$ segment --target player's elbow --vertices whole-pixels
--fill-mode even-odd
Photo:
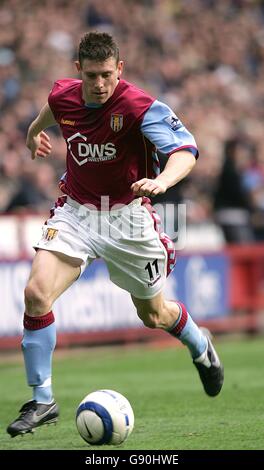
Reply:
[[[197,160],[197,159],[190,151],[189,153],[189,165],[190,171],[193,169],[196,164]]]
[[[196,164],[197,160],[196,153],[195,154],[191,151],[185,150],[184,153],[184,159],[187,167],[191,170],[193,169],[193,168]]]
[[[183,176],[184,177],[188,175],[192,170],[196,164],[196,158],[194,154],[190,151],[186,150],[181,150],[175,153],[169,158],[173,158],[177,169],[180,170],[180,171]]]

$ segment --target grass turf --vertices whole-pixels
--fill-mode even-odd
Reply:
[[[118,449],[149,450],[195,450],[242,450],[264,449],[263,430],[264,415],[263,398],[264,382],[263,349],[263,339],[248,339],[239,340],[224,339],[216,342],[217,349],[225,365],[225,383],[222,393],[216,398],[207,397],[204,393],[196,371],[185,348],[171,348],[161,349],[147,346],[77,350],[55,353],[54,364],[54,391],[61,410],[60,422],[55,426],[44,426],[37,429],[35,433],[12,439],[6,434],[5,427],[18,415],[18,409],[29,397],[25,383],[23,362],[0,360],[1,401],[2,405],[0,413],[0,450],[49,449],[88,450],[98,449],[87,444],[79,435],[75,426],[75,413],[78,404],[85,395],[92,391],[102,388],[114,389],[122,393],[129,399],[135,414],[135,427],[130,437]],[[116,448],[111,446],[101,446],[100,449],[108,450]]]

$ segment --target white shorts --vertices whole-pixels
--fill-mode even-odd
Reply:
[[[137,298],[144,299],[152,298],[162,290],[167,275],[174,267],[176,260],[174,244],[167,235],[158,231],[159,218],[152,207],[148,198],[139,198],[134,200],[129,204],[117,210],[105,211],[90,210],[75,201],[68,196],[62,196],[51,211],[51,216],[44,225],[42,238],[33,248],[59,252],[71,257],[81,259],[81,273],[95,258],[101,258],[106,262],[112,282],[124,289]]]

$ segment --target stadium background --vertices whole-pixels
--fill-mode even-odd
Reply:
[[[27,278],[33,253],[31,246],[39,237],[43,220],[47,217],[50,206],[59,194],[57,183],[65,167],[65,145],[56,127],[49,130],[53,146],[52,158],[32,162],[25,146],[25,137],[28,126],[44,103],[55,79],[76,76],[73,62],[76,57],[76,47],[83,33],[91,29],[110,31],[120,44],[121,57],[125,60],[124,78],[135,83],[169,104],[195,136],[200,150],[200,160],[189,177],[154,202],[161,204],[176,203],[186,204],[187,212],[186,248],[179,251],[178,263],[173,275],[168,279],[167,294],[184,300],[197,321],[219,334],[219,347],[226,360],[226,369],[232,371],[234,382],[226,384],[226,401],[235,405],[234,388],[240,389],[241,407],[237,414],[241,427],[234,421],[234,443],[204,440],[200,431],[192,432],[199,416],[199,426],[206,425],[206,436],[216,436],[217,424],[200,421],[212,408],[200,397],[198,381],[193,388],[197,396],[191,398],[195,411],[204,412],[186,425],[187,408],[182,407],[182,420],[189,429],[184,430],[188,445],[179,432],[175,441],[148,438],[143,448],[207,448],[240,448],[245,435],[245,449],[263,448],[263,443],[250,437],[256,431],[247,415],[250,403],[256,427],[262,415],[257,398],[263,389],[260,371],[261,340],[251,335],[263,332],[264,282],[264,156],[262,143],[264,87],[264,2],[251,0],[226,0],[222,2],[211,0],[182,1],[178,0],[106,1],[102,0],[42,1],[3,0],[0,5],[0,281],[1,306],[0,329],[0,366],[3,370],[1,388],[9,412],[1,421],[8,423],[11,410],[17,405],[16,380],[21,384],[19,399],[24,400],[26,391],[20,359],[8,357],[11,351],[18,352],[22,329],[23,305],[23,287]],[[73,346],[83,344],[88,350],[77,357],[82,361],[91,356],[94,365],[88,364],[89,381],[84,384],[81,371],[78,379],[72,366],[72,384],[79,380],[70,405],[66,406],[69,396],[65,395],[65,408],[71,408],[90,390],[101,387],[116,388],[133,398],[139,388],[142,392],[134,399],[141,402],[142,428],[138,427],[141,440],[148,431],[143,418],[149,389],[144,392],[144,374],[151,374],[151,357],[155,357],[155,374],[162,378],[159,361],[165,360],[172,364],[175,353],[175,393],[191,393],[193,376],[183,351],[174,351],[175,342],[160,332],[153,332],[142,327],[125,292],[110,284],[104,265],[99,262],[58,301],[55,308],[59,335],[58,344],[71,349],[62,349],[66,363],[73,364],[77,354]],[[109,377],[101,366],[104,346],[109,343],[121,343],[121,353],[128,362],[118,365],[119,353],[107,352]],[[170,395],[170,367],[162,379],[168,386],[159,393]],[[127,351],[126,344],[136,344],[139,349],[134,361]],[[73,448],[70,436],[54,448]],[[218,408],[213,410],[217,421],[225,406],[218,400]],[[0,448],[20,448],[20,444],[7,444],[4,436]],[[132,369],[132,378],[139,377],[138,388],[134,387],[126,367]],[[46,448],[41,440],[34,444],[27,442],[28,448]],[[88,346],[101,344],[103,349],[92,351]],[[57,385],[63,396],[65,381]],[[156,349],[141,349],[144,342]],[[64,367],[58,351],[59,361],[55,368]],[[146,372],[140,361],[145,356]],[[160,404],[161,416],[168,416]],[[228,395],[228,384],[234,396]]]

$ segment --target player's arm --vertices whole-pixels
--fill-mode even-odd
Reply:
[[[31,158],[35,160],[35,157],[46,157],[50,154],[51,150],[50,138],[43,130],[53,125],[57,124],[52,112],[48,103],[46,103],[35,120],[30,124],[27,135],[26,144],[31,152]]]
[[[141,131],[146,138],[153,143],[160,152],[168,157],[167,163],[162,173],[154,179],[144,178],[134,183],[131,187],[135,195],[139,196],[146,195],[155,195],[166,192],[167,189],[176,184],[186,176],[191,171],[195,164],[198,156],[198,152],[195,140],[192,135],[185,127],[169,107],[163,103],[156,100],[145,114],[141,127]]]
[[[135,195],[140,196],[147,195],[155,196],[166,192],[168,188],[172,187],[188,175],[196,163],[195,156],[191,152],[183,150],[179,150],[174,153],[170,156],[166,165],[163,171],[154,180],[150,179],[144,178],[134,183],[131,187]]]

